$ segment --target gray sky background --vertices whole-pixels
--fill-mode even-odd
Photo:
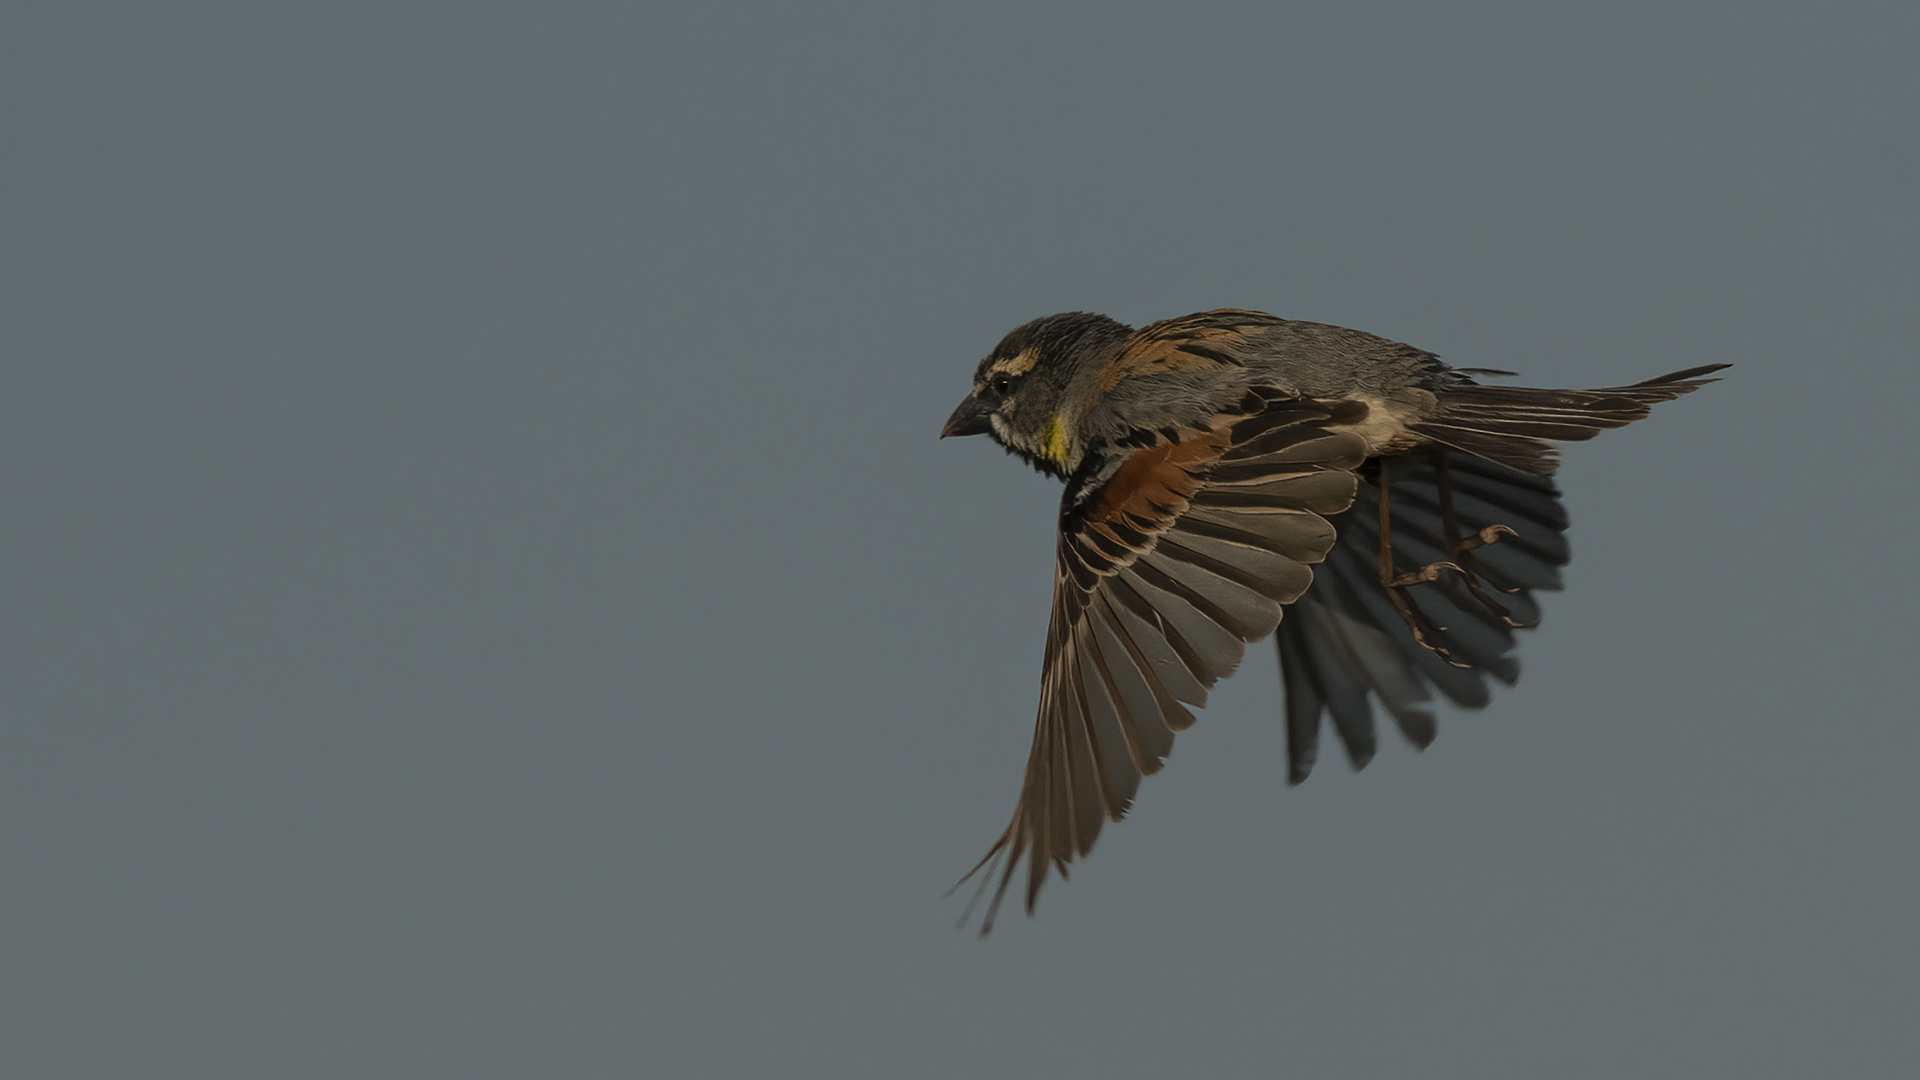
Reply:
[[[1920,262],[1920,5],[1886,4],[1338,4],[1162,5],[23,5],[0,18],[5,310],[0,336],[0,1073],[10,1077],[1908,1076],[1920,1055],[1915,666],[1915,322]],[[1567,454],[1575,563],[1523,651],[1524,679],[1482,714],[1448,713],[1429,752],[1392,745],[1359,776],[1333,757],[1301,789],[1285,789],[1276,666],[1258,648],[1090,860],[984,942],[951,929],[960,905],[940,896],[1006,822],[1028,746],[1047,609],[1057,489],[981,441],[936,441],[978,358],[1019,321],[1085,307],[1137,323],[1221,305],[1356,326],[1548,386],[1608,385],[1722,360],[1729,379]]]

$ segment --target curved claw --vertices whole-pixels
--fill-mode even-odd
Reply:
[[[1503,537],[1517,537],[1518,533],[1511,528],[1499,523],[1482,528],[1476,536],[1460,539],[1455,546],[1456,553],[1471,550],[1498,542]]]

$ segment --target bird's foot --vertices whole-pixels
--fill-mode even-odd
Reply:
[[[1517,531],[1504,525],[1496,524],[1481,529],[1476,536],[1462,538],[1456,541],[1454,549],[1456,554],[1496,543],[1504,537],[1518,537]]]
[[[1406,584],[1387,583],[1387,594],[1408,627],[1416,642],[1452,666],[1466,668],[1472,666],[1454,658],[1443,642],[1444,627],[1438,626],[1420,607],[1414,597],[1408,593]],[[1439,571],[1435,568],[1453,564],[1431,564],[1415,574],[1402,576],[1412,580],[1408,583],[1418,583],[1436,580]],[[1421,574],[1433,570],[1433,576],[1422,578]]]

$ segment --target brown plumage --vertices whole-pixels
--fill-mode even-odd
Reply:
[[[1232,309],[1185,316],[1134,331],[1102,316],[1077,313],[1037,320],[1011,332],[979,366],[974,387],[941,434],[987,434],[1035,467],[1066,480],[1038,724],[1014,819],[974,870],[991,893],[983,934],[1023,860],[1029,913],[1048,872],[1088,853],[1103,824],[1126,814],[1141,777],[1155,773],[1215,682],[1235,670],[1247,645],[1274,634],[1285,683],[1290,782],[1304,780],[1316,757],[1321,716],[1326,715],[1356,768],[1375,752],[1371,702],[1378,701],[1417,747],[1434,738],[1429,689],[1471,708],[1487,703],[1487,679],[1514,681],[1513,629],[1538,621],[1531,590],[1558,587],[1566,521],[1551,480],[1555,440],[1579,440],[1646,416],[1651,405],[1693,391],[1721,364],[1604,391],[1560,391],[1484,386],[1426,352],[1357,331]]]

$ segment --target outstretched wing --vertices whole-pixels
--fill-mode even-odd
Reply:
[[[1272,390],[1255,390],[1235,410],[1129,454],[1100,475],[1069,487],[1064,503],[1039,714],[1022,792],[1011,823],[968,877],[985,870],[976,899],[991,885],[994,892],[981,929],[986,933],[1024,855],[1027,862],[1026,908],[1030,911],[1051,866],[1065,876],[1069,860],[1088,853],[1104,823],[1125,815],[1142,776],[1158,771],[1176,733],[1194,723],[1185,705],[1201,706],[1214,682],[1237,668],[1247,644],[1271,635],[1287,605],[1304,593],[1336,537],[1329,519],[1352,503],[1366,445],[1343,427],[1364,417],[1364,405],[1310,400]]]

